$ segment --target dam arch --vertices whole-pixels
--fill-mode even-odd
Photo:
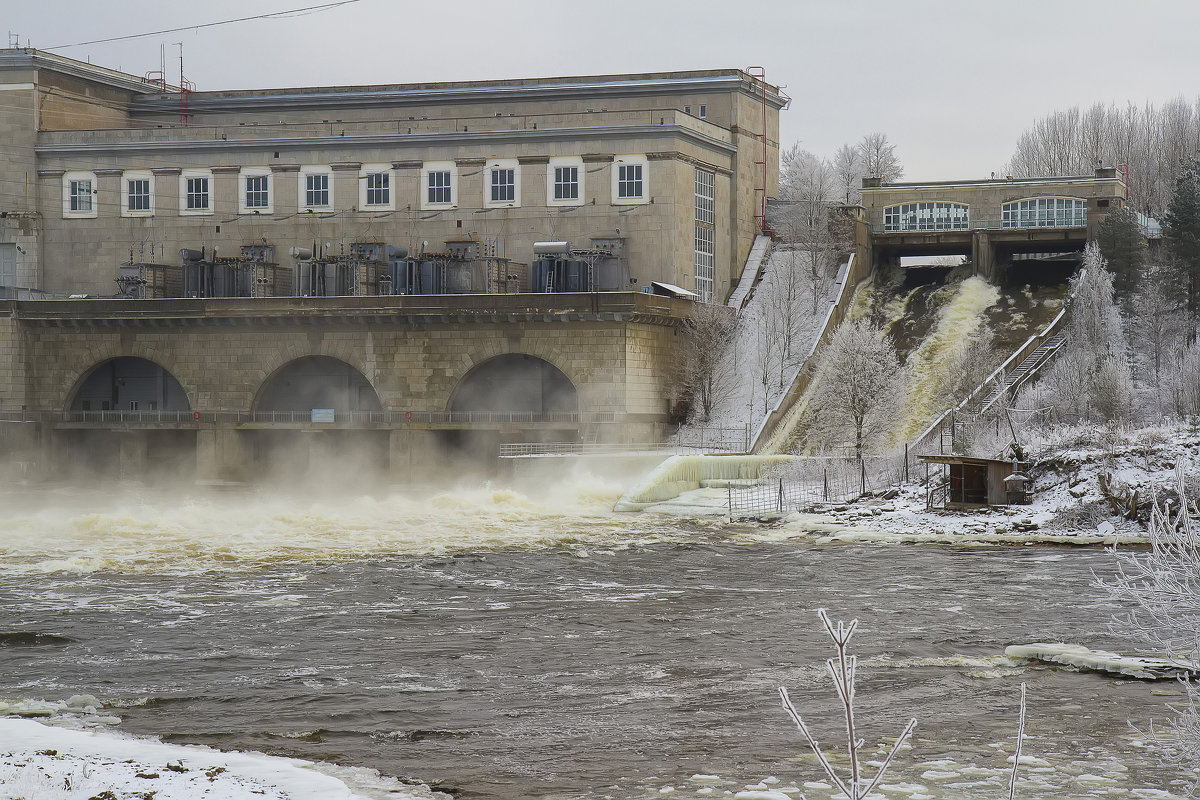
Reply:
[[[447,408],[452,413],[529,414],[535,417],[551,415],[577,415],[580,410],[578,389],[568,376],[553,363],[540,357],[523,353],[506,353],[489,358],[473,366],[459,381],[452,392]]]

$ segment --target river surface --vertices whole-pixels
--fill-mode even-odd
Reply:
[[[100,698],[118,730],[180,742],[360,765],[426,783],[464,798],[725,797],[748,786],[802,790],[810,800],[835,796],[778,703],[777,686],[784,685],[831,750],[843,741],[840,713],[822,663],[832,653],[814,609],[860,622],[853,646],[860,657],[857,720],[872,760],[912,715],[920,719],[912,747],[903,749],[885,781],[887,798],[991,798],[1005,795],[1022,680],[1030,690],[1021,797],[1166,797],[1172,781],[1134,730],[1163,715],[1176,687],[1007,661],[1006,644],[1061,640],[1114,650],[1132,647],[1106,627],[1115,608],[1093,587],[1093,575],[1111,571],[1111,554],[1091,549],[825,545],[782,532],[609,513],[615,487],[585,479],[554,488],[552,504],[535,491],[474,489],[417,498],[398,496],[287,499],[240,495],[162,499],[151,492],[12,494],[0,528],[0,660],[0,700],[55,702],[83,692]]]

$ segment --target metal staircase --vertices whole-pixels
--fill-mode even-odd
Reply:
[[[1054,356],[1067,340],[1066,332],[1059,332],[1034,350],[1012,370],[998,379],[983,398],[979,409],[980,413],[987,411],[1004,396],[1019,389],[1026,381],[1038,373]]]

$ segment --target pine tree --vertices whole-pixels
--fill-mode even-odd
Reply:
[[[1177,180],[1175,190],[1168,207],[1166,236],[1180,271],[1185,290],[1190,329],[1189,340],[1196,340],[1198,319],[1200,319],[1200,161],[1192,161],[1183,171]]]
[[[1126,207],[1109,213],[1097,229],[1096,241],[1114,277],[1115,288],[1123,303],[1128,306],[1137,287],[1148,256],[1148,246],[1132,209]]]

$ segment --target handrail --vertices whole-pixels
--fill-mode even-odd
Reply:
[[[798,370],[787,392],[783,393],[769,414],[765,416],[753,435],[748,448],[750,452],[757,452],[767,432],[773,433],[786,414],[807,388],[812,378],[811,371],[807,367],[819,349],[832,335],[833,331],[844,318],[847,307],[854,294],[853,289],[858,287],[858,283],[851,280],[856,271],[855,252],[851,254],[840,270],[838,278],[840,285],[835,299],[831,301],[818,336],[817,336],[803,362],[805,366]]]
[[[990,391],[991,386],[997,379],[1008,371],[1012,365],[1020,363],[1042,344],[1048,341],[1065,318],[1070,302],[1075,297],[1073,292],[1052,321],[1040,332],[1030,336],[1024,344],[1014,352],[964,399],[955,406],[947,409],[940,415],[920,434],[908,446],[909,452],[914,452],[936,431],[941,427],[948,416],[967,407],[976,396],[986,389]],[[1081,280],[1086,271],[1085,267],[1078,274]]]
[[[176,423],[234,423],[341,424],[476,423],[603,423],[616,421],[617,415],[612,412],[552,412],[548,413],[520,412],[447,412],[408,410],[362,411],[351,412],[335,410],[329,415],[315,415],[310,411],[227,411],[202,410],[173,410],[11,411],[0,411],[0,422],[99,423],[135,424]]]

